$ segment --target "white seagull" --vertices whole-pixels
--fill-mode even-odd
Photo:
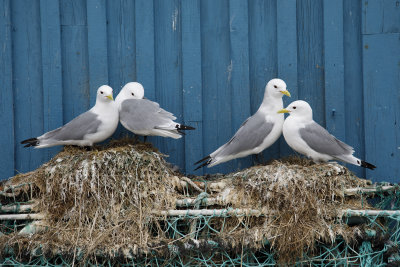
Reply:
[[[178,123],[173,121],[177,118],[173,114],[161,108],[158,103],[149,100],[144,97],[144,88],[139,82],[130,82],[124,86],[116,98],[116,103],[119,110],[121,124],[127,129],[137,135],[148,136],[155,136],[170,137],[176,139],[181,138],[183,134],[182,130],[194,130],[195,128]]]
[[[236,158],[240,158],[252,154],[258,154],[273,144],[280,136],[282,132],[282,127],[284,120],[284,114],[277,114],[276,110],[283,108],[282,96],[286,95],[290,97],[290,93],[287,91],[286,84],[282,79],[272,79],[267,84],[265,88],[264,98],[262,103],[256,113],[245,121],[232,138],[225,144],[209,155],[195,163],[196,164],[202,163],[195,170],[205,166],[211,167],[216,165]]]
[[[112,135],[117,128],[119,115],[117,106],[113,100],[113,91],[111,87],[103,84],[97,91],[96,104],[89,110],[75,118],[63,126],[48,132],[38,137],[25,140],[20,143],[26,145],[23,147],[28,147],[32,146],[36,148],[43,148],[61,145],[91,146],[95,143],[103,141]]]
[[[290,113],[283,125],[283,135],[288,145],[294,150],[310,158],[316,162],[326,162],[330,160],[338,160],[366,168],[375,170],[376,166],[362,160],[353,156],[354,150],[353,148],[337,139],[324,128],[314,121],[312,115],[312,110],[310,106],[307,102],[300,100],[292,102],[286,109],[279,110],[278,113]]]

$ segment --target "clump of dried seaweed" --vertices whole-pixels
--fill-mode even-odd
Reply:
[[[203,182],[207,177],[197,177],[198,182],[194,182],[173,172],[161,154],[148,144],[131,145],[131,140],[123,140],[89,151],[68,146],[49,162],[30,174],[14,177],[18,183],[33,183],[38,189],[34,196],[37,202],[36,211],[46,215],[41,224],[47,230],[30,236],[8,235],[7,245],[17,244],[28,252],[40,247],[43,253],[76,255],[77,247],[84,256],[109,255],[138,255],[154,250],[166,255],[171,246],[191,241],[195,236],[200,244],[206,244],[204,249],[210,249],[207,240],[217,240],[221,247],[238,254],[244,248],[256,251],[265,246],[267,239],[282,263],[289,263],[301,258],[304,251],[312,251],[317,241],[334,242],[338,235],[348,241],[356,237],[361,231],[360,227],[351,227],[344,223],[338,215],[341,210],[348,208],[360,209],[362,201],[358,195],[344,198],[344,189],[365,186],[370,182],[355,177],[343,166],[336,164],[313,164],[306,159],[292,158],[272,162],[265,166],[256,166],[230,174],[213,176],[212,181]],[[203,189],[208,193],[207,198],[216,200],[213,205],[208,205],[208,209],[223,209],[230,208],[260,210],[260,216],[216,216],[202,220],[188,216],[180,221],[186,224],[187,235],[174,240],[174,234],[167,233],[165,215],[160,215],[162,211],[183,209],[176,204],[178,199],[197,198]],[[214,229],[206,230],[205,223]]]
[[[172,209],[175,199],[175,194],[171,178],[173,174],[164,160],[162,155],[153,149],[151,145],[141,144],[133,146],[127,142],[117,142],[105,148],[99,148],[89,151],[74,147],[67,147],[50,161],[34,172],[30,177],[39,188],[40,192],[35,209],[47,217],[40,224],[48,229],[30,238],[28,250],[40,247],[42,251],[55,254],[62,252],[74,254],[78,247],[85,256],[94,254],[100,251],[106,255],[113,255],[122,251],[135,251],[139,248],[146,252],[148,244],[154,240],[164,240],[163,231],[156,231],[158,222],[150,213],[155,209]]]
[[[334,163],[314,164],[307,159],[291,157],[280,161],[276,160],[265,166],[256,166],[220,177],[214,183],[223,185],[224,200],[233,208],[244,208],[261,210],[264,217],[240,217],[228,223],[224,222],[224,230],[219,237],[234,242],[239,246],[250,248],[256,250],[264,246],[267,239],[276,252],[280,262],[289,263],[302,258],[302,252],[313,250],[317,242],[332,243],[340,236],[347,241],[353,240],[362,230],[356,227],[351,227],[342,221],[341,210],[349,208],[358,209],[366,206],[358,195],[351,198],[345,197],[344,192],[346,188],[361,187],[368,185],[370,181],[357,178],[343,166]]]

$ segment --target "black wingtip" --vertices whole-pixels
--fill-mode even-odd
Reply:
[[[212,159],[208,160],[203,163],[194,169],[195,172],[197,170],[208,165],[211,161],[211,160]]]
[[[193,170],[195,171],[201,168],[206,166],[210,163],[212,159],[211,159],[210,155],[209,155],[205,157],[194,164],[195,165],[200,163],[202,162],[204,162]]]
[[[24,148],[25,147],[37,146],[39,144],[39,140],[36,138],[32,138],[28,139],[21,141],[21,144],[25,144]]]
[[[190,126],[179,124],[177,124],[176,127],[177,130],[195,130],[195,128]]]
[[[367,168],[373,170],[377,167],[376,166],[365,161],[361,161],[361,166],[365,168]]]
[[[196,165],[206,160],[211,159],[210,155],[207,156],[198,161],[193,164]]]

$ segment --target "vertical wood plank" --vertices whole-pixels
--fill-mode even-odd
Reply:
[[[269,1],[258,0],[256,1],[249,1],[249,46],[250,68],[251,112],[253,114],[257,111],[263,99],[265,87],[269,80],[277,77],[278,73],[278,65],[277,61],[278,56],[277,43],[277,1],[267,0]],[[270,147],[266,149],[263,153],[265,160],[279,157],[279,142],[277,142]]]
[[[228,76],[228,81],[230,84],[232,92],[232,112],[231,116],[232,124],[232,133],[235,133],[246,119],[250,116],[250,91],[249,68],[249,43],[248,28],[248,4],[247,0],[233,0],[229,2],[230,30],[230,52],[231,56],[230,71],[230,76]],[[252,162],[251,156],[232,161],[235,170],[251,166]]]
[[[96,96],[97,90],[101,85],[108,84],[108,66],[107,43],[107,29],[106,6],[105,0],[87,0],[87,13],[88,35],[88,51],[90,86],[90,105],[93,106],[96,101]],[[114,88],[114,98],[116,95],[116,91]]]
[[[313,109],[313,116],[314,120],[324,126],[325,124],[324,86],[325,82],[324,77],[323,36],[323,10],[322,1],[300,0],[297,3],[297,19],[298,49],[298,85],[299,99],[307,101]]]
[[[13,75],[14,97],[15,118],[14,122],[16,147],[16,163],[15,167],[18,172],[24,172],[32,170],[38,167],[42,162],[44,156],[44,152],[39,150],[24,148],[19,142],[25,139],[37,136],[43,134],[43,105],[41,48],[40,19],[40,7],[38,1],[21,0],[11,1],[12,20],[13,30],[12,36],[13,42],[13,51],[12,55],[13,61]]]
[[[86,26],[87,25],[86,14],[85,1],[79,0],[60,0],[60,20],[62,25],[76,26],[78,25],[82,26]]]
[[[90,101],[88,61],[87,33],[86,16],[86,4],[82,1],[72,1],[62,0],[60,5],[61,23],[62,58],[63,80],[63,85],[64,122],[65,124],[90,108]]]
[[[344,86],[344,68],[343,35],[343,1],[334,1],[324,0],[323,5],[324,31],[324,51],[325,97],[325,111],[326,129],[340,140],[346,141],[345,126],[345,109]]]
[[[229,81],[231,73],[230,69],[231,63],[229,50],[230,46],[229,25],[229,1],[217,1],[207,0],[201,2],[201,21],[202,69],[203,91],[203,141],[205,155],[211,153],[230,139],[233,134],[232,130],[231,113],[231,90]],[[232,161],[204,170],[205,173],[228,172],[234,168]]]
[[[368,170],[366,172],[368,179],[372,179],[377,181],[382,180],[389,182],[398,182],[398,175],[400,172],[400,122],[399,124],[400,112],[400,34],[397,33],[385,34],[363,35],[363,59],[364,103],[365,137],[365,144],[366,160],[377,166],[374,171]]]
[[[154,40],[155,36],[154,15],[154,2],[147,0],[137,0],[135,3],[135,29],[136,55],[135,53],[136,61],[136,71],[137,81],[143,85],[145,90],[145,97],[153,101],[156,101],[155,72],[155,51]],[[158,142],[159,138],[155,137],[150,137],[146,140],[158,148]],[[124,135],[127,131],[123,131]]]
[[[40,0],[41,42],[42,67],[43,93],[43,100],[44,120],[43,131],[46,132],[54,129],[63,125],[62,84],[61,55],[61,31],[60,22],[59,1],[47,0]],[[45,160],[48,160],[61,150],[60,146],[43,150],[45,154]]]
[[[400,33],[400,1],[398,0],[383,0],[384,9],[383,26],[383,32],[388,33]]]
[[[278,77],[286,81],[287,87],[291,94],[291,98],[283,96],[284,107],[288,106],[293,101],[298,100],[297,75],[297,48],[296,7],[296,1],[292,0],[282,0],[277,2],[277,42],[278,64]],[[280,146],[280,155],[281,157],[293,154],[293,152],[282,136],[279,140]]]
[[[356,157],[365,158],[364,141],[364,122],[363,118],[364,114],[363,103],[363,92],[362,49],[361,24],[361,1],[345,0],[343,5],[344,11],[344,81],[345,95],[346,103],[352,103],[351,106],[346,106],[345,119],[346,138],[345,139],[348,144],[354,147]],[[360,177],[365,177],[365,169],[357,166],[353,166],[349,165],[348,168]]]
[[[10,0],[1,0],[0,4],[0,78],[1,97],[0,98],[0,120],[2,123],[0,134],[0,145],[1,149],[0,156],[0,180],[5,179],[14,175],[14,141],[14,121],[13,98],[13,85],[12,78],[13,80],[12,65],[12,48],[11,19]]]
[[[107,19],[108,23],[107,32],[108,37],[107,42],[108,46],[109,82],[110,86],[117,92],[127,83],[136,80],[135,51],[135,5],[134,1],[119,0],[115,1],[107,1]]]
[[[363,14],[362,33],[365,34],[370,34],[379,33],[383,32],[383,18],[384,16],[383,1],[379,0],[363,0],[362,2]]]
[[[192,173],[198,175],[203,175],[203,168],[194,172],[194,163],[203,157],[203,140],[202,102],[201,57],[200,18],[200,0],[189,0],[187,1],[182,1],[181,11],[182,19],[182,75],[183,97],[183,115],[185,123],[196,128],[196,130],[188,132],[185,138],[185,167],[186,173]]]
[[[155,71],[154,38],[154,5],[153,1],[145,0],[137,0],[135,3],[135,32],[136,36],[135,40],[136,44],[136,67],[137,81],[144,85],[146,97],[154,101],[156,96],[155,87]]]
[[[109,84],[117,95],[124,85],[129,82],[136,81],[136,55],[135,32],[135,1],[119,0],[115,1],[107,1],[107,37],[108,61],[108,76]],[[119,125],[116,131],[113,135],[113,138],[119,138],[126,135],[130,132],[121,125]]]
[[[154,2],[155,12],[155,58],[156,62],[155,66],[156,76],[156,95],[161,107],[173,113],[177,118],[177,122],[182,122],[183,118],[182,79],[181,30],[181,12],[180,1],[166,1],[160,0]],[[185,165],[184,148],[184,139],[175,140],[171,138],[164,138],[160,137],[158,142],[160,151],[170,156],[169,161],[183,169]]]
[[[400,1],[396,0],[362,0],[363,18],[363,22],[362,33],[365,34],[390,33],[400,33]]]

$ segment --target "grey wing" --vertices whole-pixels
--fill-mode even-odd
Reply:
[[[272,130],[274,125],[272,122],[267,122],[261,114],[255,114],[246,120],[235,134],[223,147],[217,155],[222,156],[234,155],[244,151],[250,150],[255,148],[262,144],[264,140]]]
[[[308,146],[314,150],[319,153],[328,155],[333,156],[338,156],[352,154],[354,151],[352,147],[344,143],[337,139],[332,135],[324,128],[315,122],[312,123],[301,129],[299,131],[301,138],[306,142]]]
[[[158,103],[145,99],[130,99],[122,102],[121,105],[120,118],[121,122],[125,123],[131,130],[145,130],[157,128],[160,126],[171,123],[171,121],[177,118],[171,113],[166,111],[160,107]]]
[[[89,134],[96,133],[101,123],[96,114],[90,111],[87,111],[74,119],[63,126],[47,133],[43,135],[43,139],[50,139],[62,141],[65,140],[83,140],[85,135]]]

